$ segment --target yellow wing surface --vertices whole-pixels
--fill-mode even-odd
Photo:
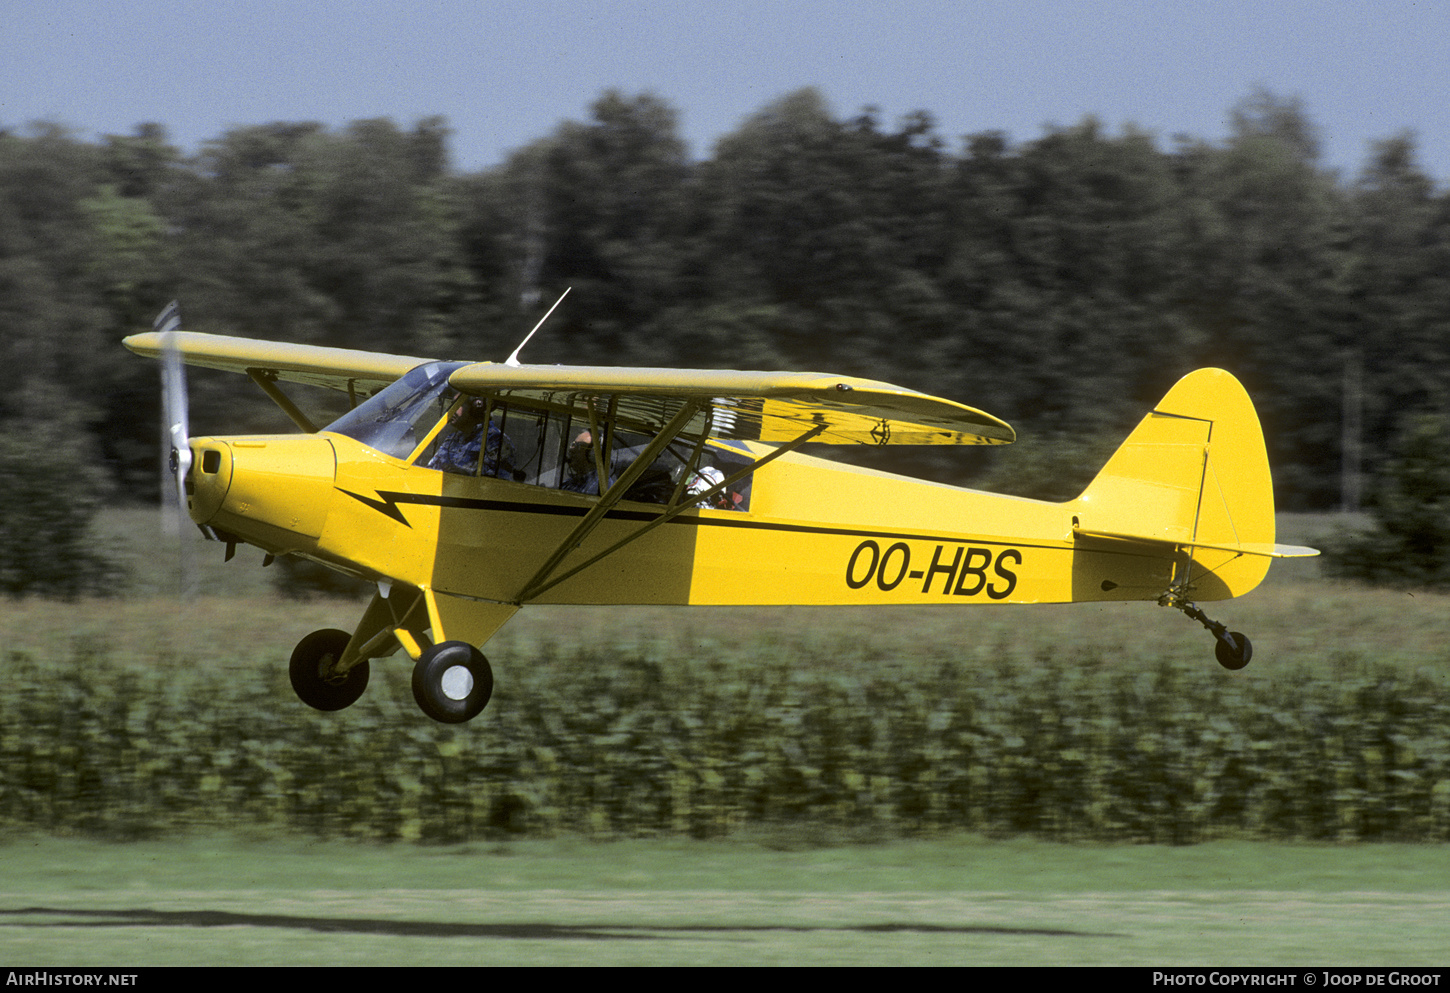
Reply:
[[[328,388],[365,398],[393,382],[414,367],[431,360],[424,358],[331,347],[260,341],[239,337],[181,331],[172,333],[173,344],[187,365],[255,375],[268,380],[278,380]],[[161,358],[165,347],[163,334],[147,332],[125,337],[123,344],[132,351],[147,357]]]
[[[1016,438],[1011,427],[996,417],[965,405],[877,381],[815,373],[696,370],[631,367],[512,366],[480,362],[454,371],[450,384],[471,394],[526,397],[533,402],[602,410],[612,403],[621,423],[663,424],[689,401],[709,401],[684,434],[706,433],[717,438],[783,443],[819,428],[814,442],[827,444],[916,445],[1008,444]]]
[[[466,365],[453,372],[449,384],[466,393],[527,400],[534,405],[602,414],[611,409],[621,424],[646,429],[666,424],[686,403],[707,400],[683,434],[778,443],[793,441],[810,430],[821,429],[812,441],[825,444],[1006,444],[1016,439],[1011,427],[996,417],[965,405],[877,381],[812,373],[733,371],[627,367],[515,366],[485,362]],[[245,373],[263,382],[277,380],[330,388],[364,399],[430,359],[321,346],[266,342],[197,332],[175,332],[174,345],[188,365]],[[124,344],[136,353],[157,359],[163,352],[163,335],[151,331],[126,338]]]

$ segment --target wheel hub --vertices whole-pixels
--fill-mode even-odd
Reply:
[[[456,665],[448,668],[443,674],[440,681],[441,689],[445,695],[454,700],[464,700],[472,691],[474,684],[473,675],[466,666]]]

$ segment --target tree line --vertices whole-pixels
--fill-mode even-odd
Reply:
[[[1024,439],[1013,454],[891,450],[886,468],[1059,499],[1076,494],[1086,473],[1179,376],[1202,364],[1228,368],[1247,384],[1265,424],[1281,507],[1325,509],[1353,496],[1354,464],[1373,470],[1409,417],[1443,413],[1450,380],[1450,195],[1418,167],[1410,133],[1376,142],[1357,176],[1343,177],[1322,164],[1315,127],[1300,102],[1257,91],[1232,109],[1230,137],[1219,143],[1178,135],[1167,146],[1131,125],[1113,134],[1092,117],[1021,142],[990,129],[949,141],[924,110],[887,124],[874,109],[841,118],[811,89],[765,104],[698,161],[686,152],[674,108],[654,95],[601,94],[584,121],[567,121],[490,169],[463,173],[450,166],[446,121],[360,120],[338,129],[302,122],[236,127],[184,156],[157,123],[89,142],[52,123],[0,130],[0,359],[12,380],[0,398],[0,430],[24,440],[44,421],[47,452],[61,444],[92,481],[127,499],[156,496],[157,371],[118,344],[176,297],[190,329],[446,358],[503,359],[565,286],[574,292],[524,354],[533,362],[828,371],[876,378],[979,406],[1009,420]],[[290,429],[268,401],[238,377],[193,375],[193,433]]]

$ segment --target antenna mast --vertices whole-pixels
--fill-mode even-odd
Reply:
[[[569,293],[572,287],[568,287],[517,347],[504,363],[511,367],[518,367],[522,364],[518,360],[519,353]]]

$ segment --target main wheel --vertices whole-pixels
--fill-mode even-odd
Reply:
[[[421,710],[435,720],[446,723],[462,723],[470,720],[483,710],[492,695],[493,675],[488,661],[476,647],[462,641],[448,641],[425,649],[415,665],[412,680],[414,697]]]
[[[1246,666],[1252,658],[1252,644],[1246,636],[1238,632],[1229,632],[1228,636],[1233,642],[1232,647],[1228,641],[1221,637],[1216,640],[1215,654],[1220,665],[1229,670],[1239,670]]]
[[[292,687],[302,702],[315,709],[329,712],[344,709],[357,701],[365,689],[369,679],[369,663],[363,659],[340,677],[332,673],[333,665],[341,658],[352,636],[348,632],[334,629],[322,629],[309,634],[298,643],[291,656],[289,674]]]

